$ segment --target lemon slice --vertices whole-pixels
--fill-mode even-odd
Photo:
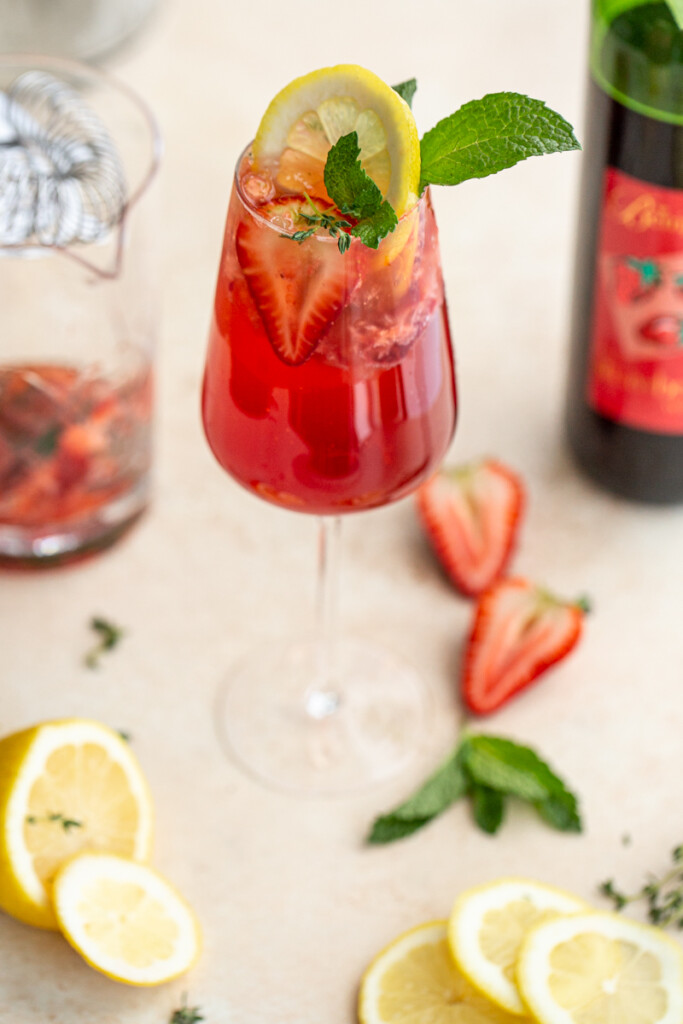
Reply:
[[[514,973],[518,950],[527,931],[542,921],[586,910],[587,904],[574,895],[537,882],[516,878],[505,878],[465,890],[456,901],[449,920],[449,940],[452,953],[460,968],[474,986],[494,1002],[512,1014],[523,1015],[526,1011],[516,986]]]
[[[0,741],[0,907],[26,923],[49,929],[58,927],[46,890],[60,863],[85,848],[100,848],[138,859],[147,859],[151,849],[153,812],[147,785],[130,747],[116,732],[94,721],[74,719],[45,723],[11,735]]]
[[[456,966],[450,953],[447,938],[447,921],[436,921],[419,926],[403,934],[380,953],[370,965],[363,976],[359,998],[359,1017],[361,1024],[459,1024],[512,1024],[520,1019],[511,1016],[487,1000],[472,986]]]
[[[168,881],[150,867],[118,856],[97,852],[78,854],[62,866],[55,876],[53,890],[54,907],[61,930],[69,942],[91,966],[115,980],[141,986],[163,983],[187,971],[198,958],[201,943],[199,925],[192,911]]]
[[[607,1021],[622,1024],[681,1024],[683,1020],[683,952],[680,945],[655,928],[639,924],[615,914],[594,912],[545,922],[530,931],[521,947],[517,968],[517,977],[520,990],[535,1018],[542,1024],[602,1024]]]
[[[420,173],[420,149],[417,128],[410,107],[394,90],[373,73],[357,65],[338,65],[317,70],[294,80],[274,97],[262,118],[253,143],[254,164],[256,168],[276,166],[276,182],[282,188],[325,196],[323,173],[328,151],[342,136],[354,131],[358,134],[361,164],[399,216],[416,203]]]

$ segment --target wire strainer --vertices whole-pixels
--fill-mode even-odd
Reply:
[[[66,247],[72,243],[89,243],[101,240],[122,220],[126,203],[127,188],[122,164],[116,148],[100,118],[71,87],[47,72],[32,69],[19,75],[5,91],[0,91],[0,245],[38,244],[44,246]]]

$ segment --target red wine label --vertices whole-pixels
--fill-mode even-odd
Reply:
[[[658,433],[683,434],[683,191],[654,186],[609,167],[605,173],[602,212],[597,256],[591,350],[588,377],[588,402],[598,413],[620,423]]]

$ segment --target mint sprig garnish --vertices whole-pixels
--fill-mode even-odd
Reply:
[[[401,97],[408,105],[412,110],[412,101],[417,88],[417,80],[412,78],[392,86],[393,90],[398,93]]]
[[[467,180],[491,175],[532,156],[581,149],[570,124],[543,102],[518,93],[500,91],[466,103],[427,132],[420,141],[420,166],[419,195],[430,185],[455,185]],[[394,230],[398,222],[395,211],[362,167],[357,132],[341,136],[329,150],[324,171],[325,187],[341,218],[327,210],[321,217],[309,220],[310,227],[288,236],[299,242],[306,240],[320,227],[337,237],[340,251],[344,253],[350,244],[349,235],[357,237],[368,247],[377,248],[381,240]],[[417,87],[417,79],[411,78],[392,87],[410,106]],[[668,0],[673,5],[680,6],[683,15],[683,0]],[[351,217],[354,226],[344,222],[343,217]]]
[[[420,141],[421,161],[419,194],[430,184],[455,185],[472,178],[481,178],[500,171],[532,156],[581,149],[568,122],[541,101],[513,92],[499,92],[465,104],[426,133]]]
[[[477,826],[488,834],[496,834],[503,822],[508,798],[512,797],[530,803],[546,823],[558,830],[568,832],[580,832],[582,828],[576,797],[534,750],[505,738],[485,735],[465,736],[450,756],[407,801],[375,820],[368,836],[368,842],[375,844],[387,843],[410,835],[426,825],[463,796],[470,797],[474,821]]]
[[[398,222],[395,212],[373,180],[363,169],[360,162],[360,149],[357,133],[354,131],[341,137],[329,151],[324,172],[324,182],[328,195],[343,216],[350,216],[355,222],[350,231],[351,235],[360,238],[364,245],[376,249],[381,239],[394,230]]]

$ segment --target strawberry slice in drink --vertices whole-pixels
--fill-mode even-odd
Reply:
[[[585,602],[568,602],[558,599],[540,586],[521,578],[499,580],[481,596],[476,606],[473,624],[465,651],[462,690],[466,706],[475,713],[484,714],[494,711],[568,654],[577,643],[581,635],[586,608]]]
[[[416,497],[419,518],[434,550],[451,581],[466,596],[477,596],[502,575],[512,555],[517,540],[525,499],[524,489],[521,480],[510,468],[495,460],[488,459],[466,466],[441,470],[419,488]]]
[[[312,209],[304,196],[286,196],[258,207],[258,215],[271,222],[271,228],[253,216],[240,221],[235,238],[237,258],[273,349],[281,360],[291,366],[300,365],[310,357],[325,332],[344,306],[355,280],[354,261],[352,253],[341,254],[334,239],[328,236],[297,241],[291,237],[295,232],[307,230],[312,226],[300,213]]]

